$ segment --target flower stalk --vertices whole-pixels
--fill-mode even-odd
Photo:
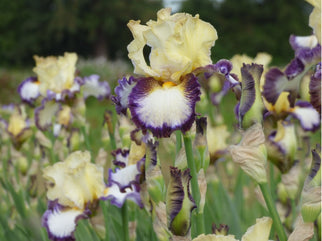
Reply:
[[[273,220],[273,224],[278,236],[279,240],[282,241],[286,241],[287,239],[282,223],[278,214],[272,198],[270,192],[267,182],[264,183],[259,183],[260,188],[264,197],[265,201],[271,216]]]
[[[129,241],[129,237],[128,220],[128,208],[127,201],[125,201],[121,209],[122,215],[122,221],[124,236],[124,241]]]
[[[205,232],[204,222],[203,211],[199,209],[200,205],[200,192],[198,182],[198,176],[194,159],[193,155],[192,142],[190,133],[185,133],[187,134],[183,134],[183,137],[184,145],[186,153],[188,168],[190,169],[190,173],[192,177],[191,181],[192,193],[193,199],[194,199],[197,206],[195,214],[195,220],[193,217],[193,221],[194,219],[196,223],[197,232],[196,236],[200,234]]]

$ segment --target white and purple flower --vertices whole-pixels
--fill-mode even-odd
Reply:
[[[200,67],[211,64],[210,49],[214,44],[217,37],[216,31],[210,24],[200,20],[198,15],[193,16],[183,13],[177,13],[171,16],[171,9],[167,8],[160,10],[157,15],[157,21],[150,20],[146,25],[141,25],[139,21],[135,21],[131,20],[128,25],[133,35],[134,39],[128,46],[129,57],[134,65],[134,73],[141,75],[138,77],[125,78],[119,81],[119,86],[114,90],[117,96],[113,98],[118,113],[126,113],[126,109],[129,108],[134,123],[143,130],[149,130],[157,137],[169,137],[174,130],[188,131],[191,127],[195,118],[195,108],[196,102],[200,100],[200,85],[193,71]],[[150,61],[150,66],[146,63],[143,53],[143,49],[145,45],[151,46]]]
[[[37,77],[30,77],[25,80],[19,85],[18,90],[22,100],[33,106],[38,99],[41,103],[35,110],[35,122],[37,127],[42,130],[46,130],[52,125],[52,121],[59,112],[64,109],[61,105],[69,100],[73,100],[81,90],[85,99],[90,96],[94,96],[100,100],[109,97],[110,93],[110,88],[108,82],[99,82],[99,75],[93,75],[83,78],[76,76],[75,77],[77,56],[75,53],[65,53],[64,56],[54,57],[55,56],[43,57],[33,56],[36,62],[36,66],[33,70],[37,75]]]

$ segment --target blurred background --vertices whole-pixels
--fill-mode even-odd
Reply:
[[[131,68],[127,55],[127,46],[132,40],[131,34],[126,25],[130,19],[140,19],[143,24],[150,19],[156,19],[156,11],[163,7],[172,7],[173,12],[185,12],[193,14],[199,14],[201,19],[211,23],[216,29],[219,37],[214,48],[212,48],[212,57],[214,61],[224,58],[229,59],[236,54],[246,54],[253,57],[259,52],[267,52],[273,56],[272,65],[282,65],[288,63],[294,54],[288,41],[290,35],[309,35],[311,31],[308,21],[312,7],[303,0],[146,0],[9,0],[0,0],[0,83],[7,99],[2,96],[0,102],[8,102],[15,98],[15,88],[28,74],[32,74],[31,70],[34,65],[33,55],[45,56],[52,55],[62,55],[65,51],[76,52],[84,60],[112,61],[111,67],[115,69],[114,61],[122,62],[121,66]],[[115,76],[104,75],[103,78],[118,77],[120,73]],[[116,66],[120,71],[124,71],[123,67]],[[86,61],[82,66],[88,66]]]

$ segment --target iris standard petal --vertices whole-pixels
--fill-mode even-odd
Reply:
[[[195,76],[189,73],[179,85],[176,85],[171,82],[167,82],[162,84],[152,78],[141,79],[133,89],[129,97],[129,108],[131,112],[133,121],[137,126],[144,130],[148,129],[157,137],[169,137],[174,130],[181,130],[184,132],[190,129],[195,119],[195,106],[197,101],[200,100],[200,86]]]
[[[64,56],[59,56],[58,58],[53,56],[46,57],[42,57],[34,56],[35,61],[36,65],[33,70],[37,75],[40,84],[39,88],[40,92],[43,96],[46,96],[48,90],[52,91],[56,93],[61,93],[63,90],[72,88],[74,81],[74,76],[76,68],[77,54],[75,53],[65,53]]]
[[[18,92],[22,100],[28,103],[32,103],[35,99],[37,99],[40,94],[39,89],[39,83],[36,77],[30,77],[26,79],[18,86]]]
[[[86,152],[76,151],[69,155],[64,162],[58,162],[51,166],[45,168],[43,176],[49,184],[48,186],[47,197],[50,200],[57,200],[61,205],[83,209],[87,203],[92,202],[102,196],[105,188],[103,173],[103,168],[90,162],[90,154],[87,150]]]
[[[217,33],[213,26],[199,19],[199,15],[193,16],[183,13],[178,13],[171,15],[171,8],[164,8],[157,12],[157,21],[149,20],[146,25],[140,25],[140,21],[135,21],[131,20],[128,25],[133,35],[134,39],[128,46],[129,56],[135,68],[134,72],[145,76],[149,76],[162,81],[170,81],[178,83],[181,77],[191,72],[197,68],[211,63],[210,54],[210,49],[214,44],[217,37]],[[148,66],[143,55],[143,49],[145,45],[151,46],[151,51],[149,59],[151,66]]]

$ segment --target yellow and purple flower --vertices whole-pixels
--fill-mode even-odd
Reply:
[[[139,21],[135,21],[131,20],[128,24],[134,39],[128,46],[129,57],[134,65],[134,73],[140,76],[125,78],[119,81],[119,85],[115,90],[116,95],[113,99],[119,113],[125,113],[127,108],[130,110],[133,122],[143,130],[150,130],[154,136],[161,137],[169,137],[174,130],[181,130],[184,132],[190,129],[195,119],[195,107],[196,103],[200,98],[200,85],[193,71],[200,67],[211,65],[210,50],[217,38],[217,33],[213,26],[199,19],[198,15],[194,16],[184,13],[178,13],[171,15],[171,8],[166,8],[160,10],[157,14],[157,21],[149,20],[146,25],[141,25]],[[143,51],[145,45],[151,46],[151,50],[149,58],[150,65],[147,64],[144,58]]]

